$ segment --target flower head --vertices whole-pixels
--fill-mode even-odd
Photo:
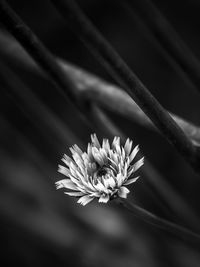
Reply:
[[[111,199],[117,197],[126,198],[128,193],[131,192],[125,187],[128,185],[135,182],[139,177],[133,177],[135,173],[144,163],[144,158],[142,158],[133,164],[131,163],[139,150],[138,145],[132,150],[132,140],[127,139],[124,147],[120,146],[120,137],[115,137],[110,147],[109,139],[103,139],[102,146],[101,146],[95,133],[91,137],[92,142],[88,144],[87,152],[83,152],[77,145],[72,146],[70,150],[72,154],[72,158],[71,158],[65,154],[62,160],[65,163],[66,167],[59,165],[58,171],[68,178],[56,182],[57,189],[63,188],[68,190],[64,194],[72,196],[79,197],[78,203],[85,205],[87,204],[95,198],[99,198],[98,202],[106,203]]]

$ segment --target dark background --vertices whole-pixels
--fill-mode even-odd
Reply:
[[[11,91],[4,78],[12,80],[11,75],[0,65],[0,84],[1,88],[0,107],[0,208],[1,259],[2,266],[17,264],[21,266],[155,266],[199,266],[200,262],[199,248],[172,235],[160,230],[141,221],[113,203],[105,205],[94,202],[85,207],[77,205],[75,200],[54,189],[54,183],[62,177],[57,172],[57,167],[64,153],[69,154],[68,147],[76,143],[85,149],[90,138],[91,130],[80,117],[78,113],[68,105],[55,86],[46,78],[37,76],[31,71],[3,56],[4,48],[1,43],[1,60],[5,66],[10,68],[24,84],[27,91],[15,82],[16,92]],[[87,0],[78,1],[80,5],[101,32],[164,107],[174,113],[198,125],[200,124],[200,97],[190,82],[174,62],[157,43],[138,17],[125,11],[118,1]],[[200,232],[198,217],[200,206],[199,196],[200,184],[199,178],[162,136],[157,133],[107,111],[107,113],[125,134],[134,141],[135,145],[139,143],[144,155],[154,166],[158,173],[149,172],[154,184],[149,182],[147,175],[143,175],[137,183],[130,187],[132,190],[128,197],[147,209],[174,222]],[[14,1],[7,1],[45,44],[53,54],[97,75],[112,83],[116,83],[94,57],[71,32],[49,1]],[[162,12],[195,55],[200,59],[200,16],[200,2],[193,0],[153,1]],[[184,208],[184,204],[194,216],[190,218]],[[1,25],[1,35],[6,32]],[[161,186],[163,191],[159,192],[157,184]],[[103,134],[96,132],[101,139]]]

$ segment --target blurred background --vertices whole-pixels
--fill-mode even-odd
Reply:
[[[38,72],[15,39],[8,34],[2,25],[0,25],[0,86],[1,90],[0,107],[0,206],[1,263],[3,267],[16,264],[20,266],[125,266],[151,267],[160,266],[200,266],[200,248],[143,222],[112,202],[106,205],[93,202],[85,207],[76,204],[76,199],[66,196],[60,191],[56,191],[54,183],[62,177],[56,170],[64,153],[70,155],[68,147],[76,143],[84,150],[90,140],[90,134],[96,132],[100,139],[109,135],[104,130],[98,131],[95,125],[90,128],[78,111],[69,104],[50,80]],[[123,5],[122,1],[87,0],[78,2],[83,10],[131,68],[166,109],[197,125],[200,125],[200,97],[191,82],[173,59],[157,41],[136,9],[132,9]],[[135,145],[139,143],[143,154],[149,163],[144,165],[140,180],[132,186],[128,198],[152,212],[156,214],[200,233],[200,194],[200,179],[175,150],[160,134],[107,109],[105,112],[124,134],[132,139]],[[9,3],[52,53],[61,59],[100,77],[112,84],[116,83],[90,52],[72,33],[50,2],[46,0],[40,1],[10,0]],[[200,59],[200,17],[200,2],[196,0],[174,0],[162,1],[154,0],[153,2],[168,20],[196,57]]]

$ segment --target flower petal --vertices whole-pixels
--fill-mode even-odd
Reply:
[[[93,186],[99,191],[103,191],[103,193],[106,189],[104,185],[100,182],[99,182],[95,185]]]
[[[130,161],[131,164],[132,161],[135,157],[139,150],[139,145],[137,145],[133,150],[130,155],[129,157]]]
[[[109,152],[110,148],[109,140],[107,139],[103,139],[102,145],[102,149],[103,147],[107,153]]]
[[[132,146],[132,144],[133,142],[128,138],[126,141],[124,148],[125,151],[127,156],[129,156]]]
[[[118,192],[118,196],[122,198],[127,198],[127,195],[130,191],[125,187],[123,186],[119,188]]]
[[[121,147],[121,157],[124,162],[126,155],[125,151],[123,147]],[[127,157],[127,159],[128,159],[128,158]]]
[[[68,167],[72,161],[73,163],[73,160],[67,155],[65,153],[62,159],[63,163],[64,162]]]
[[[101,194],[101,193],[97,191],[97,192],[90,193],[89,195],[90,197],[94,197],[99,198]]]
[[[83,151],[78,147],[79,146],[75,144],[73,147],[74,151],[81,156],[83,153]]]
[[[64,192],[64,194],[66,194],[70,196],[79,197],[83,196],[84,195],[86,194],[82,192]]]
[[[103,195],[103,193],[99,199],[99,203],[107,203],[108,202],[110,198],[109,195]]]
[[[71,161],[69,168],[71,173],[74,177],[78,178],[76,174],[77,169],[78,167],[72,162]]]
[[[71,173],[69,169],[61,165],[58,165],[58,172],[59,172],[68,177],[72,174]]]
[[[144,163],[144,157],[141,158],[141,159],[136,162],[133,166],[134,168],[134,172],[136,172]]]
[[[97,137],[96,134],[92,134],[91,136],[91,140],[93,144],[93,146],[94,146],[99,149],[101,147]]]
[[[113,149],[116,151],[118,151],[116,152],[121,154],[120,141],[120,137],[114,137],[112,144]]]
[[[103,158],[104,164],[106,164],[108,160],[108,158],[106,150],[104,148],[100,148],[99,152],[102,158]]]
[[[87,195],[83,196],[76,202],[84,206],[93,200],[94,198]]]
[[[58,189],[63,188],[67,188],[73,190],[78,190],[77,186],[69,179],[65,179],[58,181],[54,184],[56,184],[56,188]]]
[[[124,184],[124,185],[128,185],[133,183],[137,181],[137,180],[140,176],[133,178],[127,180]]]
[[[104,159],[100,152],[99,151],[96,147],[93,147],[92,149],[92,153],[95,160],[100,166],[103,166],[104,164]]]
[[[106,188],[114,188],[116,186],[116,182],[113,177],[110,176],[109,178],[104,180],[104,185],[105,183]]]
[[[88,157],[91,163],[92,162],[94,161],[94,160],[92,152],[92,146],[89,142],[88,144],[87,151]]]
[[[118,173],[116,179],[117,186],[120,187],[122,184],[124,180],[124,178],[122,174],[120,173]]]

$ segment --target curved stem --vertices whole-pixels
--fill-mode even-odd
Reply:
[[[168,140],[191,165],[194,169],[199,171],[200,166],[199,162],[199,154],[194,146],[184,133],[159,103],[151,94],[137,77],[129,68],[98,32],[77,6],[74,1],[68,1],[61,0],[59,1],[53,1],[55,5],[63,15],[68,16],[71,20],[71,24],[73,29],[84,41],[101,59],[104,65],[106,65],[115,78],[118,80],[130,95],[137,103],[158,128],[161,132]],[[74,92],[74,85],[69,76],[66,76],[54,58],[38,39],[35,35],[9,6],[4,0],[0,0],[0,20],[6,27],[25,48],[56,84],[61,88],[63,93],[67,92],[68,96],[77,107],[79,109]]]
[[[73,109],[75,108],[80,111],[80,116],[87,124],[89,123],[82,115],[82,110],[76,94],[77,90],[74,89],[75,85],[70,76],[65,74],[62,67],[58,63],[55,58],[34,33],[22,20],[8,4],[5,0],[0,0],[0,21],[6,28],[16,39],[41,68],[44,72],[51,80],[57,87],[59,93],[63,96],[67,103]]]
[[[149,118],[151,119],[154,124],[167,139],[177,150],[194,169],[199,172],[199,154],[192,143],[171,117],[147,89],[144,85],[138,78],[129,68],[88,19],[78,6],[76,5],[75,1],[67,0],[62,0],[58,1],[52,0],[55,6],[66,20],[69,26],[84,43],[97,57],[100,61],[108,70],[111,74],[122,86],[135,101]]]
[[[107,82],[101,78],[96,76],[93,74],[76,66],[75,66],[68,62],[61,59],[57,59],[58,64],[62,67],[64,71],[66,76],[70,76],[75,85],[74,88],[77,92],[78,97],[81,94],[86,98],[97,104],[102,107],[112,111],[125,117],[135,122],[152,130],[157,130],[154,126],[151,121],[133,100],[129,96],[129,95],[116,85]],[[28,70],[34,71],[37,75],[42,75],[43,73],[34,62],[22,48],[19,44],[4,34],[0,33],[0,52],[1,56],[7,60],[9,60],[11,64],[18,67],[19,63],[23,69]],[[195,145],[200,146],[200,128],[192,123],[170,112],[169,113],[170,115],[184,132],[187,136]]]
[[[125,199],[118,198],[116,201],[125,208],[129,210],[135,216],[142,220],[159,228],[175,235],[181,239],[184,240],[191,242],[191,243],[196,245],[200,245],[200,234],[195,233],[192,231],[186,228],[169,221],[162,218],[142,208],[137,205],[132,203]]]
[[[181,70],[189,77],[190,81],[194,84],[196,89],[200,92],[200,63],[198,59],[189,48],[174,29],[170,23],[151,0],[135,0],[133,1],[127,0],[119,2],[125,7],[127,11],[131,12],[130,11],[138,13],[157,41],[167,52],[175,61],[178,65]]]

